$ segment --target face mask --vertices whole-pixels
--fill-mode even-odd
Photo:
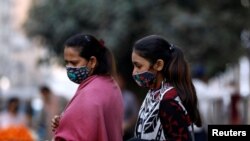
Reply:
[[[88,77],[89,71],[89,69],[85,66],[81,66],[83,67],[66,67],[68,77],[71,81],[76,83],[79,84]]]
[[[139,86],[148,88],[153,82],[155,79],[156,75],[154,73],[147,71],[144,72],[135,74],[134,76],[133,74],[133,77],[135,81]]]

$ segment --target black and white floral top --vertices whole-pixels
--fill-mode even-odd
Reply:
[[[161,89],[155,90],[149,90],[144,100],[139,113],[135,130],[135,134],[136,138],[148,140],[165,141],[186,141],[191,140],[191,135],[189,129],[192,123],[188,114],[179,97],[175,88],[166,83]]]

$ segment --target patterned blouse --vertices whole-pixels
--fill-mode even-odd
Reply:
[[[154,90],[149,90],[144,100],[140,110],[135,130],[135,134],[136,138],[148,140],[159,141],[191,141],[191,134],[189,129],[192,123],[189,116],[178,95],[176,89],[166,83],[161,89],[153,91]]]

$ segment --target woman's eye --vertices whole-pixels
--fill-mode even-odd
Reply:
[[[71,62],[72,65],[75,66],[78,64],[75,62]]]
[[[75,61],[65,61],[65,65],[68,66],[77,66],[77,63],[79,62]]]
[[[134,68],[138,68],[138,69],[142,67],[142,65],[136,62],[133,63]]]
[[[136,64],[135,67],[137,68],[141,68],[141,65]]]

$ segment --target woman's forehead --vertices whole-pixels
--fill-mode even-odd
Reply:
[[[132,62],[135,62],[143,64],[149,64],[150,62],[145,58],[141,56],[137,53],[133,51],[132,54]]]
[[[75,56],[79,56],[80,52],[78,49],[71,47],[66,47],[64,50],[64,55]]]

